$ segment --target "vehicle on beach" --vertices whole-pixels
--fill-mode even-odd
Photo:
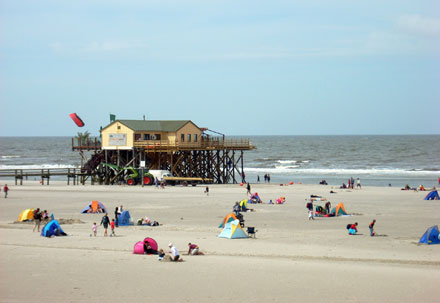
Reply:
[[[155,184],[156,179],[167,184],[172,185],[176,185],[181,184],[185,186],[189,184],[195,186],[198,184],[212,183],[213,180],[209,178],[193,177],[181,177],[173,176],[170,171],[166,170],[152,170],[140,168],[136,168],[132,166],[121,167],[117,165],[106,163],[100,163],[101,170],[109,169],[114,173],[110,181],[115,181],[124,182],[129,185],[134,185],[141,184],[142,181],[144,185],[151,185]]]

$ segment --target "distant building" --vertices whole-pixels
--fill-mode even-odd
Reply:
[[[102,142],[101,148],[109,150],[125,150],[132,149],[136,147],[144,147],[162,145],[170,146],[187,145],[197,145],[201,140],[203,130],[189,120],[116,120],[105,127],[101,130]]]

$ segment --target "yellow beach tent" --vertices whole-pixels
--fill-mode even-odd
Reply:
[[[21,212],[18,218],[18,221],[23,222],[21,221],[33,220],[33,215],[34,209],[25,209],[25,210]]]

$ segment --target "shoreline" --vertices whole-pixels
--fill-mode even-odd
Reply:
[[[25,302],[29,297],[19,290],[26,288],[35,289],[35,302],[54,302],[63,297],[70,302],[81,300],[92,302],[102,301],[103,297],[96,289],[105,289],[104,298],[122,300],[141,300],[148,289],[148,299],[171,301],[199,300],[213,302],[227,301],[236,302],[245,300],[251,302],[291,302],[293,298],[300,301],[319,302],[361,302],[382,301],[395,302],[436,301],[429,294],[437,289],[437,280],[440,276],[440,245],[417,245],[418,241],[429,226],[438,224],[438,201],[424,201],[425,192],[402,191],[398,188],[378,187],[364,187],[359,190],[337,190],[336,194],[329,195],[331,186],[299,184],[284,186],[272,184],[252,185],[252,192],[257,192],[265,203],[248,205],[254,212],[244,213],[245,225],[257,228],[256,239],[222,239],[217,237],[221,230],[217,226],[231,210],[234,203],[246,197],[246,188],[236,184],[210,185],[209,197],[203,193],[205,186],[168,186],[164,189],[146,187],[85,185],[72,187],[60,180],[43,187],[37,181],[20,186],[12,185],[7,199],[0,197],[0,273],[4,277],[0,286],[0,299],[4,301]],[[80,214],[81,210],[92,200],[98,200],[108,207],[111,219],[115,206],[124,205],[134,220],[147,216],[163,225],[157,227],[133,226],[116,228],[116,237],[103,237],[103,228],[98,226],[98,237],[90,237],[92,222],[100,222],[102,214]],[[62,224],[67,237],[45,238],[32,231],[33,224],[12,224],[24,208],[39,207],[54,213],[56,219],[76,219],[85,223]],[[147,236],[155,239],[163,249],[172,241],[182,254],[184,261],[178,264],[159,262],[155,256],[132,255],[133,245]],[[342,202],[350,216],[307,220],[306,199],[312,194],[322,195],[331,201],[333,207]],[[205,256],[186,256],[187,242],[198,243]],[[359,236],[348,236],[345,225],[359,221]],[[369,237],[368,224],[373,218],[377,220],[376,231],[381,236]],[[234,290],[239,282],[231,277],[236,273],[249,287],[241,288],[239,297]],[[268,205],[267,200],[285,196],[287,202],[282,205]],[[324,296],[321,292],[313,292],[317,284],[329,289]],[[55,288],[58,293],[46,297]]]

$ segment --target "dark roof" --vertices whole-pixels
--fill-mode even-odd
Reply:
[[[181,128],[188,123],[193,123],[189,120],[117,120],[114,122],[119,122],[125,125],[131,129],[135,131],[155,131],[172,132],[176,132]]]

